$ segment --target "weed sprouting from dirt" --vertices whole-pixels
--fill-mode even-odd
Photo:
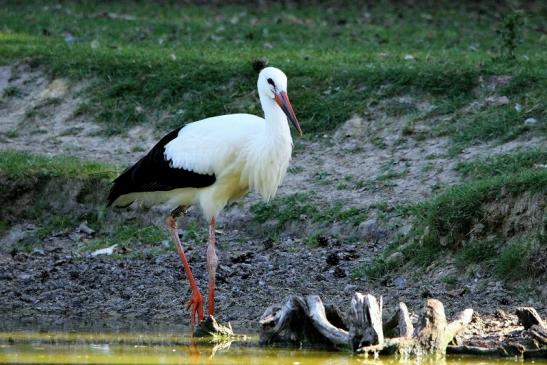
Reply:
[[[497,31],[500,38],[500,59],[505,59],[513,62],[516,58],[516,52],[517,48],[522,41],[522,30],[524,23],[524,12],[520,10],[512,10],[504,14],[501,22],[500,29]]]

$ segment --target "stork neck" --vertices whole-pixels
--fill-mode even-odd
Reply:
[[[290,134],[287,117],[280,107],[276,103],[273,99],[261,94],[260,97],[261,104],[263,109],[266,122],[266,133],[270,133],[275,132],[283,134],[288,133]]]

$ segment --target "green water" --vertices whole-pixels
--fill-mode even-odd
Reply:
[[[346,352],[334,352],[297,349],[264,348],[257,346],[257,337],[248,337],[230,342],[219,342],[197,341],[189,336],[172,333],[133,333],[61,332],[9,331],[0,333],[0,364],[269,364],[313,365],[317,364],[334,365],[375,364],[459,364],[463,365],[488,364],[513,364],[517,363],[536,364],[547,364],[544,360],[526,361],[515,359],[502,359],[462,357],[448,357],[442,360],[424,359],[419,360],[411,359],[384,358],[380,359],[367,358]]]

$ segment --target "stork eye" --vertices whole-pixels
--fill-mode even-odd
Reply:
[[[268,83],[275,87],[275,85],[274,81],[270,78],[268,78],[267,81]]]

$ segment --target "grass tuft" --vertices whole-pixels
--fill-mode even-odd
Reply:
[[[421,239],[427,244],[438,245],[440,239],[444,240],[443,244],[450,247],[460,247],[462,242],[468,238],[472,227],[475,223],[483,221],[484,212],[482,208],[484,203],[493,201],[504,196],[512,196],[527,192],[545,192],[547,188],[547,170],[539,171],[526,171],[519,174],[497,176],[487,179],[475,181],[449,188],[431,200],[417,205],[414,211],[417,221],[416,227],[423,235]]]
[[[88,252],[107,247],[117,244],[121,248],[135,248],[143,246],[149,246],[156,247],[161,246],[161,241],[168,239],[168,236],[164,229],[154,226],[144,226],[136,224],[127,224],[114,227],[114,231],[106,235],[102,238],[90,241],[82,250],[84,252]]]
[[[84,161],[75,157],[65,156],[55,156],[53,157],[9,150],[0,150],[0,176],[4,176],[14,178],[23,178],[31,176],[40,175],[75,178],[80,177],[94,177],[98,178],[111,179],[115,177],[119,171],[116,167],[99,162],[89,161]]]
[[[532,169],[544,169],[547,162],[547,150],[541,149],[535,149],[531,150],[521,151],[516,152],[491,156],[477,160],[461,162],[456,166],[456,170],[462,174],[465,178],[480,179],[509,174],[520,173]]]
[[[395,239],[386,249],[380,258],[371,263],[357,268],[353,274],[358,277],[365,276],[373,280],[377,280],[391,273],[401,269],[400,265],[389,260],[389,255],[398,250],[406,258],[405,266],[427,267],[444,255],[454,255],[456,262],[456,266],[463,270],[471,264],[480,264],[501,278],[508,280],[517,280],[544,276],[546,272],[544,262],[547,257],[545,235],[540,231],[535,231],[536,224],[530,224],[530,231],[514,232],[512,236],[503,236],[500,230],[501,226],[484,227],[483,237],[472,231],[477,224],[488,225],[488,212],[484,208],[486,204],[498,201],[502,204],[525,194],[545,194],[547,190],[547,170],[534,168],[536,161],[541,161],[545,155],[542,151],[533,150],[522,152],[513,156],[501,155],[460,164],[458,169],[466,176],[483,178],[448,188],[428,201],[412,206],[405,207],[405,214],[411,214],[415,220],[413,228],[408,236]],[[507,173],[514,170],[514,174]]]
[[[311,223],[325,225],[339,222],[355,226],[364,221],[369,213],[365,210],[353,207],[347,208],[340,202],[324,202],[319,199],[312,193],[296,193],[276,198],[268,203],[259,202],[255,204],[250,208],[253,215],[253,220],[258,223],[264,223],[270,220],[274,221],[276,229],[279,233],[289,222],[298,222],[304,219],[308,219]]]

